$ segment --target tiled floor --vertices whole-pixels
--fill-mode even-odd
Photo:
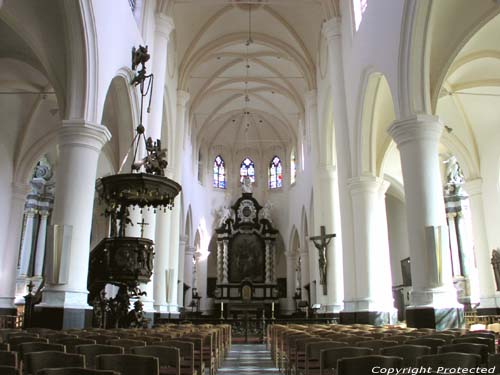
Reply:
[[[223,364],[217,373],[221,375],[242,375],[246,374],[259,375],[272,375],[279,374],[279,370],[275,368],[270,356],[270,353],[263,344],[232,344],[232,350],[228,354]]]

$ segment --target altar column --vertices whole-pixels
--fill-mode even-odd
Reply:
[[[387,220],[385,208],[385,194],[389,184],[382,179],[367,175],[350,179],[349,186],[351,193],[355,223],[354,228],[355,248],[351,256],[355,260],[356,266],[354,273],[356,284],[356,297],[344,301],[345,306],[341,314],[341,321],[347,323],[365,323],[379,325],[392,323],[396,311],[393,304],[389,247],[387,231]]]
[[[10,207],[4,210],[4,214],[7,220],[4,221],[5,228],[0,230],[6,237],[0,237],[6,239],[0,248],[0,262],[2,269],[0,273],[0,314],[5,315],[15,315],[17,311],[14,304],[17,273],[17,264],[18,260],[24,211],[26,197],[30,190],[29,184],[12,184],[11,190],[12,192],[9,198],[10,202]]]
[[[481,178],[476,178],[465,183],[464,188],[469,195],[471,214],[472,230],[475,256],[477,263],[478,274],[479,278],[480,300],[480,304],[477,310],[481,315],[496,315],[500,314],[500,296],[496,289],[492,266],[490,262],[491,256],[491,252],[487,239],[482,190],[482,184],[483,182]]]
[[[295,300],[292,298],[295,296],[296,284],[296,270],[297,254],[286,250],[285,254],[286,258],[287,274],[287,296],[285,306],[281,309],[286,315],[290,315],[296,312]]]
[[[39,212],[40,216],[40,223],[39,227],[37,240],[36,245],[35,259],[34,274],[35,277],[42,278],[43,276],[43,270],[45,255],[46,246],[47,224],[49,214],[49,210],[43,210]]]
[[[410,254],[411,259],[412,289],[409,306],[406,312],[408,325],[412,327],[434,327],[441,329],[456,327],[463,323],[463,307],[457,301],[457,294],[452,281],[450,253],[448,247],[445,212],[438,149],[443,126],[436,116],[419,114],[409,118],[395,121],[390,127],[388,131],[397,144],[400,153],[404,184]]]
[[[92,219],[95,188],[95,183],[98,160],[102,146],[110,139],[111,135],[106,127],[77,120],[65,120],[59,131],[59,161],[57,177],[57,190],[55,196],[52,224],[65,227],[59,227],[67,240],[68,246],[63,245],[59,254],[55,254],[60,258],[60,270],[54,269],[47,281],[42,302],[36,308],[39,321],[50,328],[83,328],[91,317],[92,313],[87,303],[87,281],[90,246],[90,235]],[[51,268],[57,265],[52,262]]]

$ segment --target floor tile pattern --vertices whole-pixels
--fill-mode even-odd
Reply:
[[[275,375],[279,374],[279,370],[275,368],[270,356],[270,353],[263,344],[233,344],[231,350],[226,357],[221,367],[217,373],[221,375],[243,375],[247,374],[256,375]]]

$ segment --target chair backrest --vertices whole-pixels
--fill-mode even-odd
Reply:
[[[380,349],[380,354],[386,356],[394,356],[403,358],[403,366],[408,367],[415,367],[417,358],[422,356],[431,354],[431,348],[427,346],[419,345],[413,345],[405,344],[403,345],[393,346]]]
[[[398,345],[398,342],[394,341],[384,340],[373,340],[371,341],[365,341],[358,343],[357,347],[366,347],[374,349],[374,354],[379,354],[380,349],[387,347],[394,346]]]
[[[106,343],[110,340],[120,339],[120,336],[116,335],[92,334],[94,335],[90,335],[83,337],[86,339],[91,339],[96,341],[96,344],[108,344]]]
[[[65,345],[67,354],[68,353],[76,353],[75,348],[76,346],[81,345],[85,345],[96,344],[96,341],[92,339],[84,338],[68,338],[64,339],[58,340],[58,343],[61,344]]]
[[[52,334],[47,334],[43,337],[46,337],[49,341],[51,343],[58,343],[59,340],[71,338],[77,338],[78,336],[74,334],[64,333],[50,333]]]
[[[444,346],[440,347],[439,353],[457,352],[462,353],[477,354],[481,356],[481,363],[486,364],[488,360],[489,349],[487,345],[471,343],[464,342],[464,343],[449,344]]]
[[[54,351],[65,352],[65,346],[61,344],[51,344],[44,342],[29,342],[25,343],[19,344],[18,348],[18,352],[21,360],[23,359],[25,354],[28,353],[46,351]]]
[[[319,360],[321,350],[331,348],[336,348],[349,346],[346,342],[328,341],[319,341],[321,342],[308,343],[306,346],[305,353],[306,361],[315,359]]]
[[[394,335],[386,338],[386,340],[395,341],[396,341],[400,344],[402,344],[409,340],[415,339],[414,338],[413,336],[401,335]]]
[[[482,344],[487,345],[489,349],[489,353],[494,354],[496,350],[495,349],[495,339],[470,335],[466,335],[454,339],[452,343],[471,343]]]
[[[146,346],[146,342],[145,341],[126,339],[115,339],[111,340],[108,340],[107,343],[108,345],[119,346],[124,348],[125,353],[130,353],[130,348],[140,346]]]
[[[119,373],[111,370],[97,370],[93,369],[75,368],[63,368],[57,369],[51,368],[53,369],[44,369],[39,371],[37,375],[120,375]]]
[[[338,360],[337,370],[336,375],[352,375],[371,374],[376,367],[383,369],[397,368],[401,368],[403,364],[403,359],[400,357],[389,356],[373,355],[366,356],[360,356],[353,358],[342,358]]]
[[[473,368],[479,366],[481,362],[481,358],[480,355],[474,354],[470,354],[453,352],[438,354],[428,355],[417,358],[417,362],[416,363],[417,367],[422,366],[426,367],[430,367],[436,369],[439,367],[452,368]]]
[[[446,340],[434,338],[421,337],[415,339],[409,340],[405,343],[411,345],[420,345],[427,346],[431,348],[431,354],[435,354],[438,352],[438,348],[446,344]]]
[[[455,336],[451,334],[435,333],[434,334],[423,336],[426,338],[435,338],[444,340],[446,343],[447,344],[451,344]]]
[[[491,354],[491,352],[488,356],[488,360],[487,365],[488,369],[495,368],[498,373],[498,369],[500,369],[500,354]]]
[[[6,366],[0,365],[0,374],[5,375],[19,375],[19,369],[13,366]]]
[[[36,374],[39,370],[47,368],[81,367],[85,368],[85,359],[83,355],[66,353],[55,351],[46,351],[42,352],[25,353],[24,362],[23,362],[28,374]]]
[[[106,345],[100,344],[88,344],[84,345],[79,345],[74,348],[76,353],[85,355],[85,363],[87,368],[92,369],[96,369],[96,356],[104,354],[124,354],[124,348],[119,346]]]
[[[43,342],[47,343],[48,342],[46,338],[28,337],[14,337],[10,339],[9,338],[10,350],[14,351],[18,351],[19,345],[23,343],[32,342]]]
[[[128,354],[115,355],[111,354],[106,354],[104,355],[98,355],[96,359],[97,363],[97,369],[110,370],[118,371],[123,375],[159,375],[159,361],[157,357]]]
[[[0,365],[5,366],[12,366],[17,367],[17,353],[15,352],[0,351]]]
[[[159,360],[159,365],[161,370],[174,370],[168,373],[171,374],[180,375],[181,371],[180,356],[180,351],[178,348],[165,346],[155,345],[148,345],[150,346],[133,347],[131,350],[132,354],[157,357]]]
[[[374,353],[374,349],[370,348],[347,346],[348,347],[330,348],[321,350],[320,355],[320,375],[330,373],[337,368],[337,361],[342,358],[346,358],[362,356],[368,356]]]
[[[0,343],[0,351],[10,351],[10,345],[7,343]]]

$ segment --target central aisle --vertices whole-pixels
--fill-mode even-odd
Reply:
[[[257,375],[262,374],[266,375],[279,374],[279,370],[275,368],[270,356],[270,353],[264,344],[233,344],[231,349],[218,372],[218,374],[225,375],[233,375],[250,374]]]

